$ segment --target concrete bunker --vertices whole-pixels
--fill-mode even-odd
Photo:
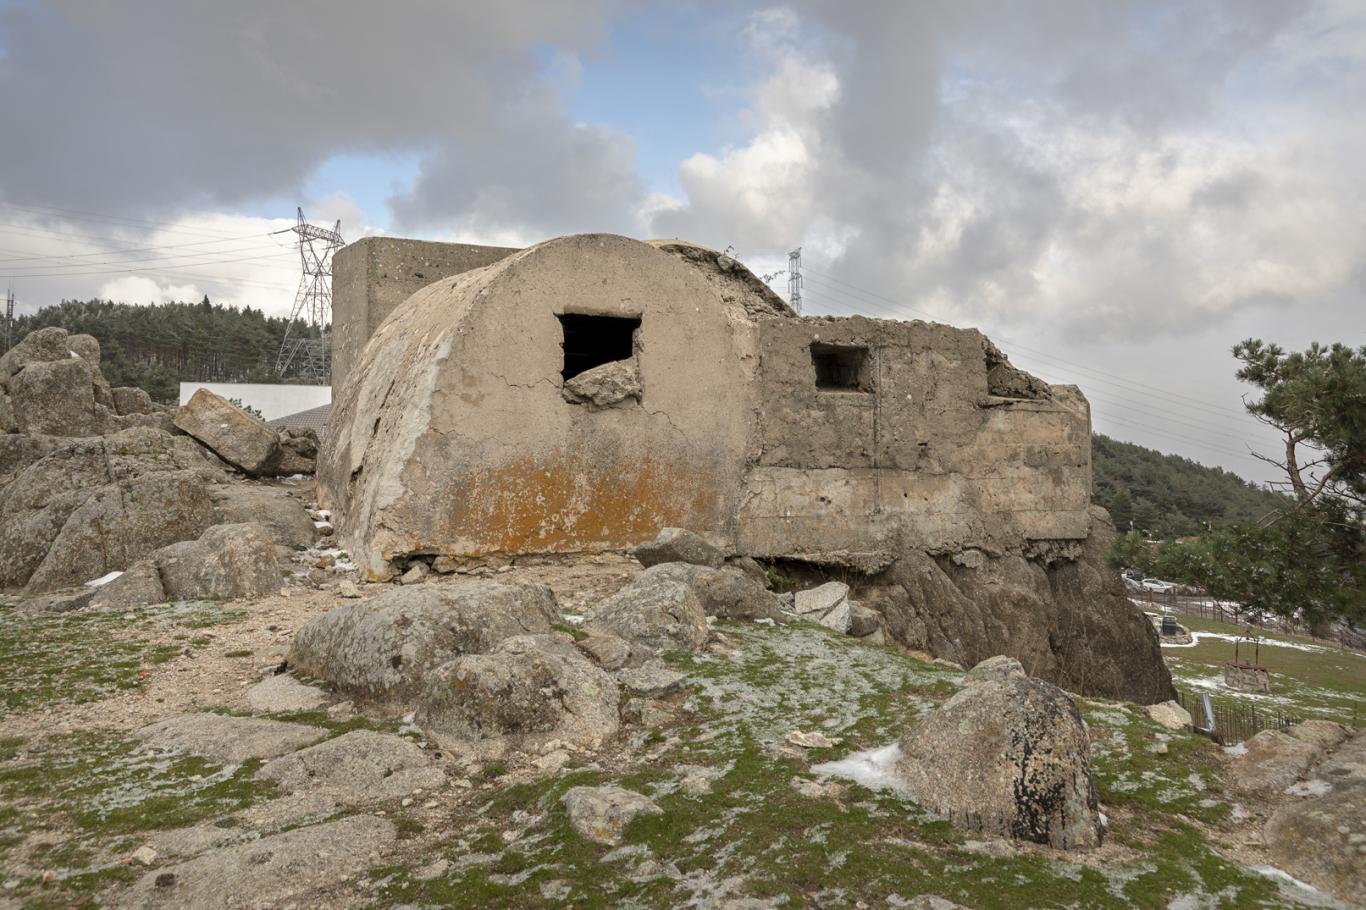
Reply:
[[[469,557],[597,551],[630,547],[667,526],[688,527],[734,553],[878,568],[908,547],[932,553],[1019,553],[1073,546],[1087,536],[1090,479],[1089,410],[1079,392],[1023,374],[976,330],[862,317],[799,317],[740,264],[717,252],[677,241],[646,243],[607,234],[557,238],[429,284],[392,309],[365,343],[350,376],[334,389],[335,410],[319,473],[323,495],[338,515],[340,536],[372,577],[387,577],[396,561],[421,553]],[[365,248],[366,274],[386,272],[383,250],[407,262],[402,241],[385,239],[383,248]],[[375,315],[382,301],[344,302],[339,311]],[[339,272],[361,257],[338,253]],[[363,293],[365,282],[349,281],[342,293]]]
[[[342,294],[372,294],[366,300],[344,300],[336,312],[365,314],[346,327],[359,352],[335,390],[331,423],[318,463],[319,496],[332,512],[340,541],[372,580],[388,578],[415,558],[481,559],[626,550],[670,527],[690,529],[724,552],[865,578],[861,600],[883,615],[889,635],[907,646],[970,665],[1005,650],[1032,674],[1080,692],[1158,702],[1172,696],[1155,631],[1103,566],[1112,527],[1103,512],[1091,511],[1090,408],[1076,387],[1049,384],[1018,369],[978,331],[919,321],[799,315],[738,262],[716,251],[678,241],[642,242],[610,234],[560,237],[436,279],[389,308],[393,288],[352,275],[378,276],[418,256],[390,238],[336,254]],[[424,260],[466,265],[471,258],[424,248]]]

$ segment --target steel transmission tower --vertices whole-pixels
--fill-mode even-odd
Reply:
[[[800,247],[789,253],[788,272],[789,305],[800,315],[802,309],[802,300],[801,291],[802,287],[801,264],[801,248]]]
[[[8,291],[6,299],[5,324],[5,346],[4,350],[7,351],[12,347],[12,334],[14,318],[15,304],[15,299],[11,285]]]
[[[340,219],[331,230],[306,223],[301,207],[297,209],[297,225],[292,229],[297,235],[302,267],[302,277],[275,366],[275,374],[283,379],[288,371],[299,377],[321,384],[330,382],[330,342],[332,253],[345,245],[340,233]],[[308,334],[301,337],[298,322],[306,323]],[[311,337],[315,330],[318,337]]]

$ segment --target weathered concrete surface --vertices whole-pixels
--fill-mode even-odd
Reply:
[[[338,515],[340,540],[372,577],[387,577],[394,556],[423,551],[456,556],[625,549],[667,527],[721,528],[736,513],[752,424],[755,325],[742,306],[726,304],[693,265],[643,243],[608,235],[582,235],[554,240],[418,291],[377,329],[363,353],[355,380],[337,387],[331,425],[319,465],[320,494]],[[563,401],[564,330],[556,316],[567,313],[640,318],[636,349],[642,393],[638,403],[596,410]]]
[[[1090,427],[1088,403],[1073,387],[1036,385],[1048,391],[1046,398],[1013,399],[990,395],[987,340],[979,332],[935,324],[855,318],[768,319],[759,323],[758,428],[761,452],[745,480],[745,494],[736,525],[736,551],[763,557],[819,558],[828,553],[895,553],[906,547],[948,553],[971,547],[1019,551],[1030,540],[1079,540],[1087,535],[1090,492]],[[866,349],[869,392],[818,387],[811,347],[813,343]]]
[[[339,250],[333,257],[332,310],[332,383],[334,392],[342,387],[369,338],[388,315],[412,294],[433,282],[494,263],[518,251],[514,248],[444,243],[384,237],[365,237]]]
[[[901,740],[901,754],[895,768],[915,800],[966,829],[1047,844],[1057,849],[1072,850],[1098,846],[1102,836],[1098,804],[1089,769],[1089,739],[1084,722],[1074,703],[1058,688],[1020,674],[994,678],[968,678],[969,685],[937,709],[917,721]]]

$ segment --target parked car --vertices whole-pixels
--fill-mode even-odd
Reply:
[[[1146,578],[1141,583],[1142,590],[1158,593],[1164,593],[1172,591],[1177,586],[1173,583],[1167,582],[1154,578]]]

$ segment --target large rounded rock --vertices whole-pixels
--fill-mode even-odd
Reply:
[[[267,594],[278,590],[282,582],[282,569],[277,558],[275,546],[265,529],[255,523],[210,526],[196,541],[183,541],[158,550],[150,559],[157,567],[167,600],[212,599],[229,599]]]
[[[302,674],[328,680],[348,696],[373,703],[392,704],[411,702],[425,690],[429,673],[461,655],[491,650],[497,643],[512,636],[550,632],[559,615],[553,594],[544,586],[471,580],[459,583],[404,586],[367,601],[346,604],[306,623],[296,635],[289,654],[290,664]]]
[[[611,633],[654,651],[677,649],[697,650],[705,644],[710,634],[701,602],[688,583],[669,577],[667,573],[657,574],[642,573],[614,595],[597,605],[589,614],[586,625],[591,630]]]
[[[466,744],[511,745],[530,750],[552,739],[593,748],[616,733],[619,725],[617,682],[561,637],[554,635],[532,635],[508,638],[489,653],[464,656],[438,669],[423,696],[417,720],[430,733],[459,747]]]
[[[1039,680],[1016,675],[975,682],[919,721],[902,737],[896,769],[909,792],[923,805],[969,830],[1041,843],[1066,851],[1098,846],[1102,836],[1097,800],[1089,768],[1089,739],[1082,717],[1069,697],[1058,688]]]

